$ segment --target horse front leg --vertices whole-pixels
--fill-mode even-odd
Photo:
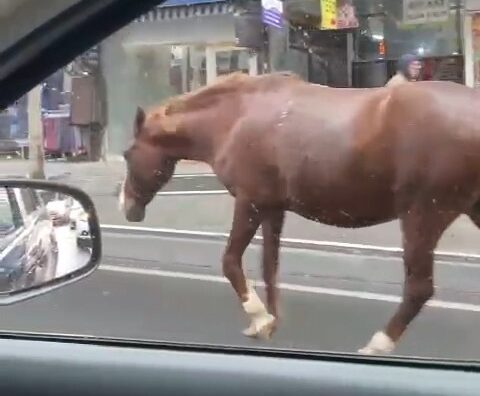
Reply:
[[[236,292],[242,304],[243,308],[250,318],[251,322],[250,326],[244,331],[245,335],[253,337],[260,335],[265,337],[269,337],[275,318],[267,310],[252,286],[247,284],[242,267],[242,258],[244,253],[260,224],[260,214],[248,200],[236,197],[232,227],[229,238],[223,257],[223,270],[224,274],[229,281]]]
[[[402,301],[394,315],[389,322],[384,331],[375,333],[368,344],[357,352],[365,354],[380,354],[389,353],[393,351],[398,341],[410,323],[419,313],[424,305],[434,294],[433,276],[434,250],[438,241],[445,230],[459,214],[444,212],[428,213],[428,209],[424,210],[411,210],[400,218],[403,232],[404,259],[405,276]]]
[[[266,290],[267,308],[269,313],[273,315],[278,321],[278,296],[277,279],[279,260],[280,238],[284,222],[284,217],[285,215],[283,210],[265,212],[262,222],[263,246],[263,274]]]

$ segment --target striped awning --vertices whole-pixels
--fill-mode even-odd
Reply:
[[[222,2],[221,0],[168,0],[166,1],[159,6],[161,7],[182,6],[189,6],[203,4],[208,4]]]
[[[135,21],[140,22],[151,22],[174,19],[183,19],[197,16],[218,15],[231,14],[235,12],[236,7],[228,1],[208,0],[167,0],[166,2],[140,17]]]

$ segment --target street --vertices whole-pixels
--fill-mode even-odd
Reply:
[[[24,303],[2,308],[1,330],[32,331],[113,337],[220,344],[355,352],[376,330],[383,326],[395,309],[400,291],[402,266],[398,260],[290,250],[282,253],[281,290],[282,324],[272,341],[250,340],[241,335],[241,331],[248,323],[230,287],[221,275],[219,258],[223,244],[213,242],[163,239],[104,233],[105,252],[102,266],[94,275],[78,283]],[[396,353],[406,355],[466,359],[478,359],[480,352],[476,329],[480,326],[480,267],[441,262],[438,266],[436,306],[426,308],[412,325]],[[251,248],[245,256],[250,279],[259,279],[258,248]],[[362,273],[361,266],[372,266],[369,275]],[[386,271],[378,271],[383,266]]]
[[[29,301],[2,308],[0,330],[44,332],[171,341],[351,352],[364,345],[375,331],[382,328],[393,313],[400,299],[403,279],[403,267],[399,256],[379,255],[354,247],[331,251],[321,248],[309,249],[282,247],[280,273],[282,322],[272,341],[250,340],[240,333],[249,324],[231,288],[222,275],[221,258],[226,241],[202,236],[202,232],[227,233],[230,227],[233,199],[226,194],[200,195],[159,195],[149,206],[146,220],[139,224],[128,223],[118,211],[116,193],[123,174],[123,166],[79,164],[70,164],[68,174],[58,176],[59,181],[78,186],[88,192],[94,200],[102,224],[103,260],[98,271],[83,281]],[[445,234],[438,247],[439,251],[466,255],[467,259],[449,260],[448,255],[440,255],[437,260],[435,279],[435,297],[409,328],[396,353],[402,355],[459,359],[480,359],[480,349],[476,329],[480,328],[480,261],[479,230],[465,217],[461,217]],[[294,214],[288,214],[283,237],[303,241],[323,241],[326,247],[337,243],[384,248],[398,248],[402,245],[398,222],[357,230],[338,229],[305,220]],[[219,186],[210,176],[199,176],[175,178],[165,192],[218,191]],[[244,265],[248,275],[263,294],[261,279],[260,246],[256,244],[249,247],[245,255]],[[154,230],[191,231],[187,238],[182,232],[169,237]],[[132,226],[145,227],[146,232],[137,232]],[[190,167],[183,173],[194,173]]]
[[[140,226],[199,231],[226,232],[230,231],[233,209],[233,200],[228,194],[200,195],[158,195],[147,209],[147,216]],[[117,198],[119,184],[123,179],[125,171],[125,164],[120,162],[94,163],[67,163],[59,161],[48,161],[46,165],[47,174],[54,180],[81,188],[91,196],[94,202],[102,224],[131,225],[117,209],[118,205]],[[288,212],[282,237],[337,242],[385,247],[401,247],[401,237],[398,221],[356,230],[332,227],[306,220],[295,214]],[[182,161],[177,167],[175,177],[165,186],[164,191],[180,193],[224,189],[213,177],[204,175],[212,172],[207,165]],[[444,234],[438,245],[439,251],[457,252],[473,255],[480,255],[480,232],[466,216],[462,216],[453,223]],[[0,161],[0,175],[9,176],[27,174],[27,161],[10,161]]]

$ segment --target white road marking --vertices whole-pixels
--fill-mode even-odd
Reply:
[[[399,296],[377,293],[330,288],[283,283],[278,284],[279,289],[297,292],[321,295],[326,295],[378,301],[393,303],[398,303],[402,300]],[[127,267],[112,265],[100,265],[99,270],[140,275],[145,275],[180,279],[195,280],[208,282],[229,284],[228,280],[220,276],[180,272],[151,269]],[[429,300],[426,305],[432,307],[438,308],[472,312],[480,312],[480,305],[471,304],[437,300]],[[263,281],[255,281],[255,286],[264,286]]]
[[[172,176],[175,179],[179,179],[186,178],[190,179],[191,178],[197,178],[212,177],[216,177],[216,174],[214,173],[193,173],[191,174],[176,174]]]
[[[156,193],[157,196],[176,196],[205,195],[224,195],[229,194],[227,190],[205,190],[201,191],[197,190],[182,190],[178,191],[161,191]]]
[[[350,243],[331,241],[310,240],[293,238],[281,238],[281,243],[283,247],[290,247],[298,249],[316,249],[321,250],[325,248],[354,251],[380,252],[385,253],[394,254],[393,258],[398,258],[403,252],[403,248]],[[207,238],[217,240],[227,240],[229,235],[226,233],[176,229],[135,226],[114,225],[110,224],[101,224],[101,228],[103,232],[128,231],[149,233],[165,237],[179,237],[177,238],[188,237]],[[455,259],[459,260],[453,263],[445,262],[440,262],[439,264],[476,268],[480,269],[480,265],[476,263],[460,262],[460,260],[468,260],[480,261],[480,255],[474,254],[444,251],[436,251],[435,254],[445,259]],[[259,241],[263,240],[262,235],[256,235],[253,239]]]

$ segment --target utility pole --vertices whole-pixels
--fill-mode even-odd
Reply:
[[[36,179],[45,179],[44,162],[43,135],[43,129],[41,113],[41,98],[42,86],[38,85],[28,93],[28,127],[29,149],[29,178]]]

